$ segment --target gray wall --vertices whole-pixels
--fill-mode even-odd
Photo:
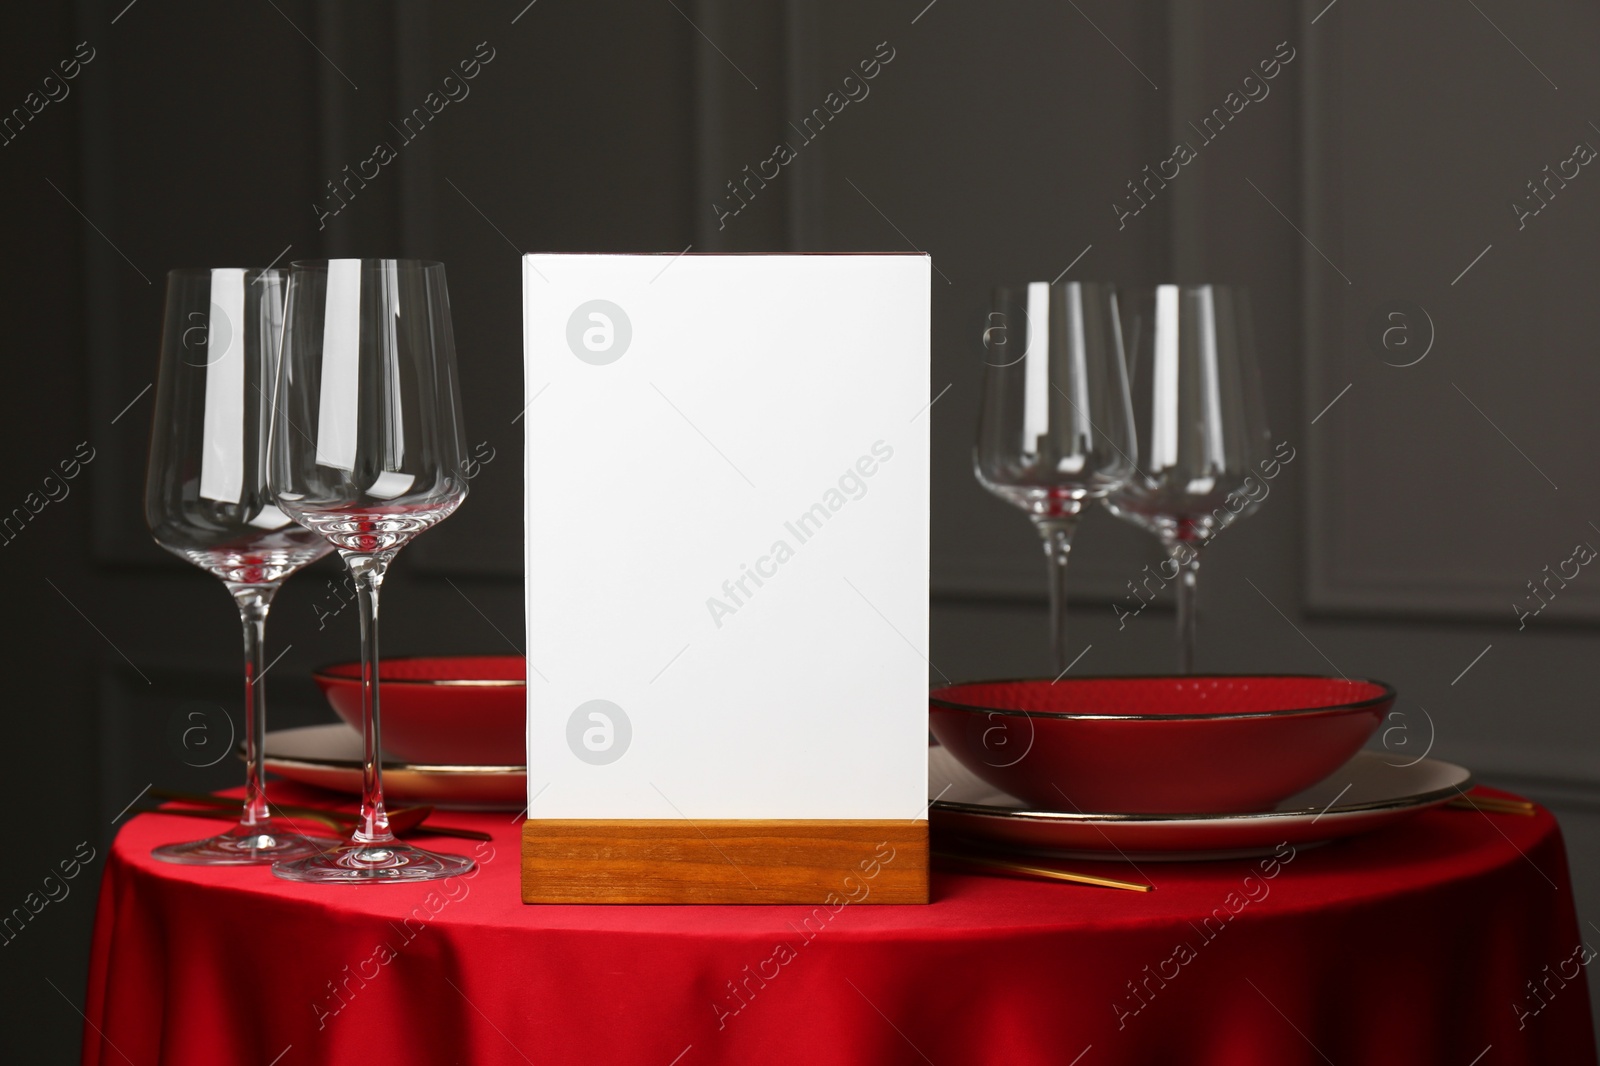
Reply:
[[[1595,422],[1585,414],[1600,377],[1591,286],[1600,197],[1586,168],[1522,223],[1510,205],[1582,140],[1600,146],[1593,66],[1600,14],[1575,4],[1397,4],[963,3],[590,3],[250,5],[87,0],[33,11],[1,41],[0,101],[9,108],[86,39],[96,57],[0,154],[7,231],[4,508],[17,503],[85,439],[96,449],[85,475],[0,552],[9,616],[3,647],[13,701],[4,799],[38,814],[12,825],[0,899],[19,900],[83,839],[103,850],[116,815],[146,784],[229,785],[233,768],[187,766],[167,727],[188,706],[237,707],[236,637],[223,590],[149,544],[138,507],[164,272],[171,267],[335,254],[421,255],[448,262],[471,439],[496,449],[464,511],[409,551],[386,588],[386,652],[496,651],[521,640],[518,251],[927,250],[935,261],[935,438],[932,663],[950,678],[1045,671],[1042,559],[1025,520],[972,482],[968,457],[976,413],[977,328],[991,283],[1024,279],[1221,280],[1253,288],[1272,434],[1297,450],[1263,508],[1208,551],[1202,570],[1201,668],[1376,675],[1401,690],[1395,751],[1432,751],[1553,806],[1566,831],[1582,916],[1600,923],[1600,727],[1595,712],[1600,579],[1583,572],[1520,630],[1513,607],[1582,540],[1600,546]],[[76,1044],[94,886],[86,879],[6,948],[1,973],[16,1017],[0,1042],[30,1062],[69,1062]],[[1074,555],[1073,640],[1086,648],[1078,672],[1158,672],[1172,664],[1171,613],[1161,604],[1119,628],[1112,606],[1156,551],[1153,540],[1097,511],[1084,523]],[[289,583],[274,612],[274,725],[324,720],[308,669],[355,652],[355,620],[329,592],[331,562]],[[496,50],[466,99],[450,105],[322,230],[312,205],[482,40]],[[798,157],[720,227],[713,204],[884,40],[895,57]],[[1138,215],[1117,220],[1126,183],[1169,153],[1283,41],[1295,57]],[[1372,323],[1405,303],[1414,347],[1387,349],[1371,340]]]

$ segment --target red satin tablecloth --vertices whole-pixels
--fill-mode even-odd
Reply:
[[[173,816],[139,815],[122,828],[107,864],[99,905],[86,1009],[84,1063],[159,1066],[446,1063],[689,1066],[712,1063],[1280,1066],[1581,1066],[1597,1062],[1584,969],[1594,952],[1580,936],[1561,838],[1554,819],[1438,809],[1380,834],[1260,860],[1141,866],[1158,890],[1145,894],[936,869],[932,906],[750,907],[524,906],[518,900],[518,832],[509,815],[436,814],[438,822],[491,830],[492,846],[428,836],[429,846],[479,856],[475,877],[417,886],[326,887],[286,883],[260,868],[181,868],[152,861],[152,846],[204,834],[208,823]],[[279,785],[278,799],[305,802],[309,794]],[[1076,864],[1132,877],[1126,865]]]

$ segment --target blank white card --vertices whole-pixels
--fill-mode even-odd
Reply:
[[[922,255],[528,255],[524,267],[529,818],[918,818],[926,806],[929,465],[929,259]]]

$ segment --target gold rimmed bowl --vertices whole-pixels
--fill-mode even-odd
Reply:
[[[390,658],[381,661],[379,677],[383,750],[408,763],[463,766],[519,766],[525,764],[525,660],[517,655]],[[320,667],[312,675],[335,711],[351,728],[361,729],[361,663],[349,662]]]
[[[943,746],[979,778],[1040,810],[1138,814],[1214,814],[1271,810],[1280,801],[1328,776],[1353,757],[1384,719],[1395,699],[1395,690],[1381,681],[1305,675],[1187,675],[1007,680],[947,685],[930,695],[930,727]]]

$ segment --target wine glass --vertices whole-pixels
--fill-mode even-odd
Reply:
[[[270,393],[276,382],[287,276],[283,270],[202,269],[170,271],[145,496],[146,521],[158,545],[220,578],[234,598],[242,619],[245,656],[245,703],[246,793],[240,822],[226,832],[208,839],[156,848],[154,857],[170,862],[217,865],[260,863],[309,855],[333,843],[288,832],[269,815],[262,765],[265,730],[264,627],[270,604],[286,576],[330,552],[322,539],[300,527],[275,506],[267,487]]]
[[[378,594],[389,563],[403,546],[456,511],[469,490],[461,471],[465,452],[450,313],[443,264],[398,259],[334,259],[293,263],[289,281],[282,359],[274,413],[269,479],[280,509],[338,549],[357,589],[362,644],[363,784],[359,822],[344,843],[325,853],[275,865],[274,874],[290,880],[324,883],[413,882],[459,875],[474,868],[471,859],[434,853],[399,842],[390,829],[383,796],[380,757]]]
[[[1069,664],[1065,626],[1065,579],[1072,537],[1085,502],[1106,496],[1135,472],[1136,450],[1115,288],[1105,285],[1074,282],[1059,284],[1036,283],[996,288],[983,337],[985,363],[981,412],[974,461],[976,476],[983,487],[1027,512],[1042,536],[1049,572],[1052,650],[1056,670],[1064,673]]]
[[[1200,549],[1236,519],[1254,511],[1266,495],[1268,432],[1262,400],[1247,293],[1227,286],[1162,284],[1128,296],[1126,329],[1131,349],[1130,377],[1143,468],[1105,499],[1113,514],[1157,534],[1169,556],[1162,577],[1176,581],[1179,669],[1186,674],[1194,670],[1196,586]]]

